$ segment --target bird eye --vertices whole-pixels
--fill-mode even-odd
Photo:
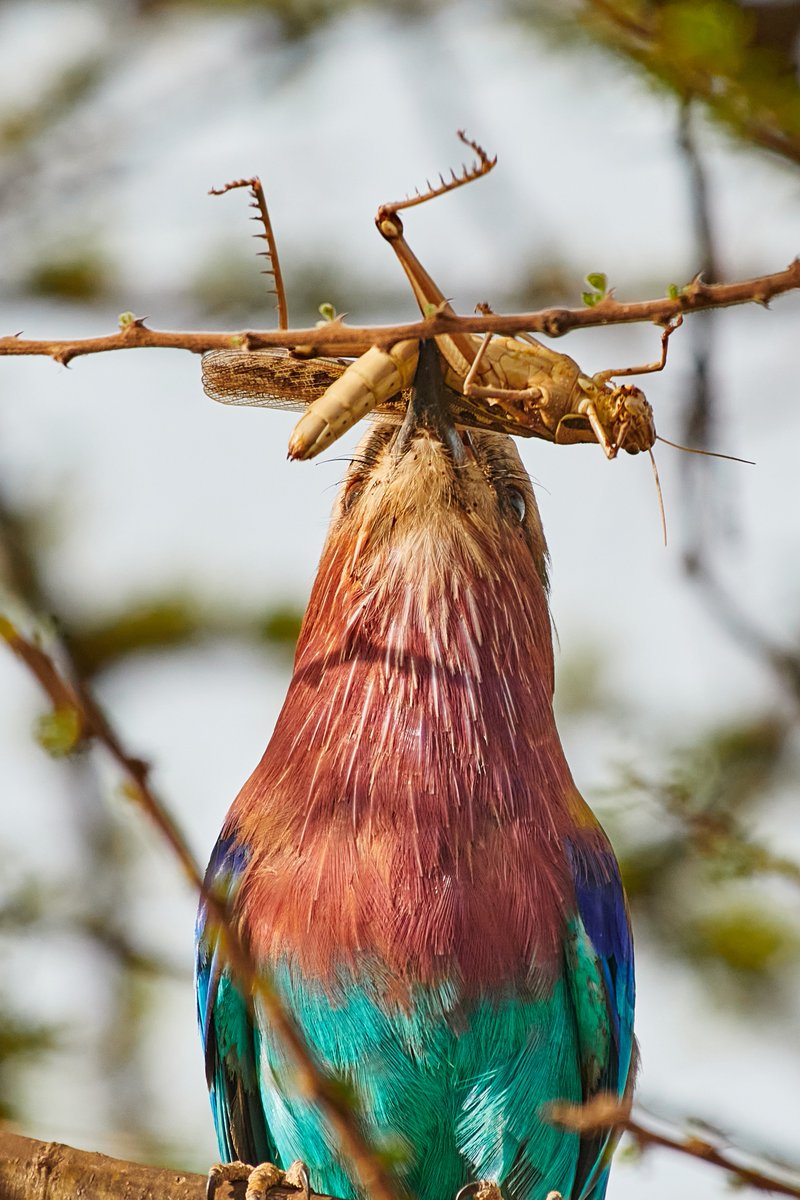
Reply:
[[[526,514],[526,502],[523,493],[517,488],[512,487],[507,489],[507,495],[510,506],[520,523],[524,521]]]
[[[355,477],[349,481],[344,491],[341,502],[342,512],[346,514],[364,491],[363,480],[359,477]]]

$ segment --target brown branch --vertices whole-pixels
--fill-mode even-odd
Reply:
[[[206,1176],[119,1160],[102,1154],[76,1149],[57,1143],[39,1141],[0,1129],[0,1199],[5,1200],[73,1200],[80,1196],[89,1196],[96,1200],[206,1200]],[[220,1183],[215,1194],[221,1200],[228,1196],[238,1200],[244,1200],[245,1186],[245,1182],[233,1184]],[[277,1186],[269,1192],[277,1200],[296,1200],[297,1194],[293,1189]]]
[[[750,1167],[735,1161],[728,1152],[723,1151],[706,1138],[691,1134],[670,1134],[659,1132],[638,1120],[630,1119],[625,1123],[625,1130],[642,1150],[649,1146],[665,1148],[702,1161],[726,1171],[740,1184],[760,1191],[798,1198],[800,1194],[800,1180],[783,1179],[769,1173],[768,1169]]]
[[[88,1194],[99,1200],[206,1200],[206,1176],[128,1162],[50,1142],[43,1142],[0,1129],[0,1199],[5,1200],[73,1200],[76,1195]],[[735,1161],[732,1150],[723,1150],[707,1138],[679,1132],[665,1133],[630,1115],[626,1106],[619,1104],[615,1097],[602,1096],[585,1106],[551,1105],[550,1118],[559,1126],[586,1132],[615,1125],[625,1130],[642,1150],[653,1147],[671,1150],[726,1171],[739,1184],[764,1192],[800,1198],[800,1182],[777,1164],[748,1165]],[[222,1200],[228,1195],[237,1200],[244,1200],[245,1183],[220,1184],[216,1194]],[[296,1192],[280,1185],[270,1191],[276,1200],[294,1200]]]
[[[560,1103],[550,1105],[548,1115],[553,1124],[584,1133],[614,1127],[627,1133],[641,1150],[651,1147],[664,1148],[709,1164],[728,1172],[737,1184],[747,1186],[759,1191],[800,1198],[800,1176],[796,1170],[749,1155],[749,1163],[738,1162],[734,1156],[744,1153],[734,1148],[723,1148],[706,1136],[666,1128],[656,1129],[652,1121],[630,1116],[630,1105],[609,1094],[601,1094],[584,1106]]]
[[[29,355],[48,356],[65,365],[78,356],[118,350],[141,348],[183,349],[196,353],[222,349],[288,348],[305,357],[323,353],[357,357],[374,345],[387,348],[404,339],[424,339],[447,334],[492,332],[505,335],[526,332],[559,337],[574,329],[647,321],[664,326],[680,314],[750,303],[768,304],[772,298],[800,288],[800,259],[796,259],[784,270],[747,280],[724,284],[708,284],[698,277],[673,295],[639,302],[618,302],[610,293],[595,305],[576,308],[550,308],[527,313],[463,315],[438,312],[418,321],[394,325],[353,327],[338,319],[305,329],[291,330],[221,332],[160,331],[147,327],[142,318],[125,317],[116,333],[83,339],[24,339],[17,335],[0,338],[0,356]]]
[[[748,92],[746,73],[739,68],[744,79],[728,74],[717,62],[695,63],[673,63],[660,41],[660,5],[651,6],[650,14],[643,10],[642,20],[632,17],[627,6],[614,0],[586,0],[586,7],[608,25],[606,40],[657,78],[666,79],[686,100],[696,97],[704,101],[713,113],[733,127],[746,139],[795,163],[800,165],[800,138],[790,124],[781,125],[779,117],[771,107],[762,103],[759,111],[748,111],[748,102],[754,98]]]
[[[387,1170],[372,1149],[336,1083],[321,1069],[290,1012],[286,1010],[275,986],[266,974],[259,971],[224,902],[205,888],[202,874],[177,824],[149,782],[149,764],[129,754],[88,687],[70,663],[75,678],[67,680],[51,658],[42,648],[21,634],[7,618],[0,618],[0,637],[33,674],[58,711],[71,710],[77,714],[79,738],[95,740],[106,749],[128,780],[127,795],[150,817],[180,863],[187,878],[203,898],[214,921],[227,959],[245,994],[258,999],[275,1034],[293,1062],[295,1088],[304,1099],[316,1106],[334,1133],[343,1152],[371,1200],[395,1200],[395,1193]]]

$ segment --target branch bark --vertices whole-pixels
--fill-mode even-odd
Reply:
[[[206,1200],[207,1176],[119,1160],[99,1153],[76,1149],[56,1142],[43,1142],[8,1131],[0,1130],[0,1200],[73,1200],[80,1196],[89,1196],[94,1200]],[[216,1200],[244,1200],[246,1184],[242,1183],[220,1183],[215,1191]],[[270,1191],[275,1200],[297,1200],[297,1191],[279,1186]],[[331,1200],[327,1197],[318,1198],[315,1192],[315,1200]]]
[[[205,1200],[205,1177],[125,1162],[96,1153],[78,1150],[53,1142],[42,1142],[0,1129],[0,1200],[72,1200],[79,1195],[90,1195],[96,1200]],[[237,1200],[245,1194],[243,1186]]]
[[[386,326],[351,327],[340,319],[297,330],[218,332],[162,331],[149,328],[142,318],[125,317],[116,333],[83,339],[24,339],[17,335],[0,338],[0,356],[41,355],[66,365],[79,356],[126,349],[145,348],[181,349],[196,353],[222,349],[244,349],[287,348],[304,357],[326,354],[358,357],[374,345],[387,349],[404,339],[426,339],[445,334],[494,332],[498,334],[539,333],[556,338],[578,328],[647,321],[664,326],[680,314],[750,303],[767,304],[774,297],[800,288],[800,258],[794,260],[785,270],[729,284],[707,284],[699,277],[670,296],[637,302],[619,302],[609,293],[595,305],[576,308],[550,308],[522,314],[483,314],[463,316],[440,311],[415,322]]]

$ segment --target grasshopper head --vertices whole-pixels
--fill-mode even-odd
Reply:
[[[610,410],[609,431],[613,444],[619,449],[623,449],[632,454],[650,450],[656,439],[656,432],[652,407],[641,390],[633,385],[619,385],[613,389],[609,406]]]

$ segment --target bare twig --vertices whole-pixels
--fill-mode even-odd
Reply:
[[[506,315],[492,313],[461,316],[439,311],[419,321],[396,325],[357,327],[338,319],[310,328],[290,330],[219,332],[160,331],[147,327],[143,318],[125,317],[116,333],[81,339],[24,339],[18,335],[0,338],[0,356],[46,355],[65,365],[78,356],[125,349],[146,348],[184,349],[195,353],[224,349],[288,348],[303,356],[329,354],[350,356],[365,353],[373,344],[385,349],[404,339],[426,339],[445,334],[493,332],[499,334],[540,333],[557,338],[575,329],[646,321],[664,326],[681,314],[749,303],[768,304],[772,298],[800,288],[800,259],[796,259],[784,270],[743,281],[725,284],[707,284],[699,277],[669,296],[638,302],[619,302],[610,293],[593,306],[574,308],[550,308],[532,312]]]
[[[736,1182],[759,1191],[800,1198],[800,1178],[798,1172],[750,1155],[747,1163],[736,1161],[741,1151],[723,1146],[708,1137],[669,1128],[660,1121],[657,1129],[652,1119],[631,1116],[629,1103],[609,1094],[601,1094],[585,1105],[558,1103],[549,1106],[548,1115],[553,1124],[581,1132],[589,1132],[614,1127],[629,1134],[639,1148],[660,1147],[697,1159],[728,1172]]]
[[[150,784],[148,763],[129,754],[86,683],[77,674],[73,680],[66,679],[49,654],[17,630],[8,619],[0,618],[0,636],[36,678],[57,710],[71,709],[77,714],[80,737],[95,740],[106,749],[128,780],[127,794],[148,815],[170,847],[192,886],[202,895],[219,933],[227,959],[245,994],[258,999],[277,1038],[293,1060],[295,1085],[299,1094],[319,1109],[338,1139],[342,1152],[354,1169],[366,1194],[373,1200],[396,1200],[387,1170],[371,1148],[339,1089],[316,1061],[292,1015],[285,1008],[271,980],[256,965],[224,902],[205,888],[202,873],[176,823]]]
[[[736,1182],[760,1191],[798,1198],[800,1194],[800,1181],[795,1174],[793,1181],[787,1172],[785,1178],[780,1177],[781,1167],[775,1163],[762,1166],[749,1166],[738,1162],[732,1157],[733,1151],[720,1148],[707,1138],[695,1134],[669,1133],[659,1131],[638,1119],[628,1119],[623,1127],[640,1148],[661,1147],[704,1162],[728,1172]]]

